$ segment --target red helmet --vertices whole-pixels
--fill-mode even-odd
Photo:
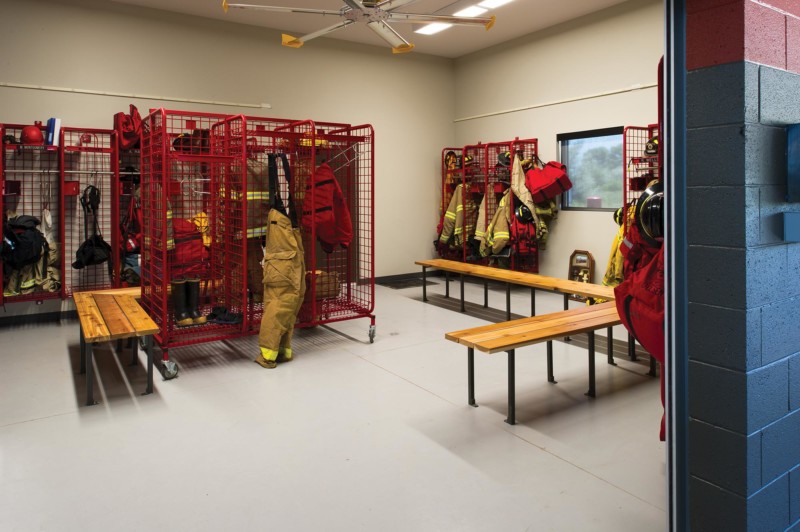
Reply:
[[[36,125],[30,125],[23,128],[21,132],[20,139],[21,144],[32,145],[44,145],[44,138],[41,129]]]

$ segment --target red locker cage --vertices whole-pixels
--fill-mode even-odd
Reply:
[[[441,200],[439,214],[439,219],[443,220],[456,189],[459,185],[464,189],[463,148],[455,148],[449,147],[442,150],[441,159]],[[466,261],[466,253],[463,247],[457,247],[441,246],[435,243],[435,246],[440,257],[444,259]]]
[[[140,284],[136,278],[140,275],[140,257],[141,249],[132,249],[130,252],[120,240],[121,234],[117,231],[117,227],[121,227],[124,219],[128,214],[133,201],[135,207],[140,206],[140,174],[139,170],[140,162],[140,152],[139,148],[131,149],[121,149],[116,134],[114,134],[113,176],[112,188],[115,201],[112,205],[111,219],[115,222],[114,231],[113,260],[112,281],[114,286],[136,286]],[[125,270],[130,270],[136,275],[132,276]]]
[[[63,234],[62,260],[65,267],[63,274],[63,290],[65,296],[71,296],[74,292],[107,288],[115,285],[111,273],[116,262],[112,256],[108,262],[76,269],[72,265],[76,258],[76,252],[81,244],[86,240],[87,222],[80,200],[85,188],[90,185],[95,186],[100,192],[100,201],[97,215],[98,229],[103,238],[112,248],[116,248],[116,212],[118,203],[112,186],[114,173],[114,133],[110,130],[63,127],[61,131],[60,151],[61,167],[61,206]],[[90,235],[93,228],[87,227]]]
[[[263,309],[261,298],[264,224],[269,203],[267,161],[270,154],[285,154],[290,164],[290,182],[279,165],[278,180],[281,199],[287,204],[291,196],[302,222],[308,290],[296,324],[299,328],[362,317],[370,318],[369,338],[372,342],[375,333],[374,302],[374,134],[370,126],[185,112],[157,109],[144,118],[141,152],[141,206],[144,222],[144,243],[141,257],[142,304],[162,329],[157,338],[163,351],[166,377],[174,376],[178,367],[168,359],[168,348],[258,333]],[[323,230],[304,214],[311,209],[322,184],[316,178],[324,163],[340,188],[352,222],[352,241],[329,248],[318,241]],[[199,315],[208,315],[210,310],[225,317],[181,327],[175,323],[175,300],[183,282],[200,284]],[[197,257],[181,254],[177,229],[190,221],[202,236],[205,252]]]
[[[623,205],[627,205],[639,198],[649,182],[660,177],[659,172],[659,158],[661,150],[657,150],[656,154],[646,153],[647,142],[658,136],[658,124],[653,124],[646,126],[628,126],[624,128],[623,137]],[[625,230],[627,234],[629,221],[628,216],[624,217]]]
[[[60,199],[59,151],[57,146],[45,145],[21,144],[22,130],[26,127],[36,127],[44,138],[47,129],[38,122],[35,126],[8,124],[0,126],[3,142],[3,149],[0,158],[0,209],[4,220],[21,215],[33,216],[41,221],[38,228],[47,239],[50,250],[49,255],[43,266],[39,263],[25,266],[18,270],[11,270],[0,260],[0,271],[3,281],[3,291],[0,297],[0,305],[8,302],[39,301],[61,298],[63,290],[61,280],[64,270],[61,251],[63,221],[61,217]]]

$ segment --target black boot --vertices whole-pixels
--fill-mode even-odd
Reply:
[[[186,281],[186,309],[189,316],[194,324],[198,325],[206,323],[206,317],[199,312],[199,307],[200,285],[199,281]]]
[[[187,283],[184,281],[172,283],[172,299],[174,311],[175,322],[178,327],[185,327],[193,324],[193,319],[188,315],[186,304],[187,299],[186,295],[187,291]]]

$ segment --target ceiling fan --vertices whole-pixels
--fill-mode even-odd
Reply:
[[[226,0],[222,0],[222,6],[225,13],[230,8],[258,10],[287,13],[298,13],[339,16],[342,20],[335,24],[300,37],[282,34],[282,45],[298,49],[306,42],[358,22],[365,22],[368,27],[392,47],[392,52],[396,54],[409,52],[415,47],[389,25],[388,22],[415,23],[422,24],[435,22],[469,26],[483,26],[488,30],[495,24],[495,17],[464,17],[444,15],[432,15],[405,13],[394,11],[399,8],[410,4],[418,0],[384,0],[380,1],[358,0],[344,0],[344,5],[338,10],[327,10],[293,7],[267,6],[250,4],[230,3]]]

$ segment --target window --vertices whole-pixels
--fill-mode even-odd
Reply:
[[[623,127],[601,129],[563,134],[557,136],[562,164],[566,165],[568,174],[573,187],[562,196],[562,208],[567,209],[602,210],[613,210],[621,206],[623,199],[623,163],[622,159]]]

